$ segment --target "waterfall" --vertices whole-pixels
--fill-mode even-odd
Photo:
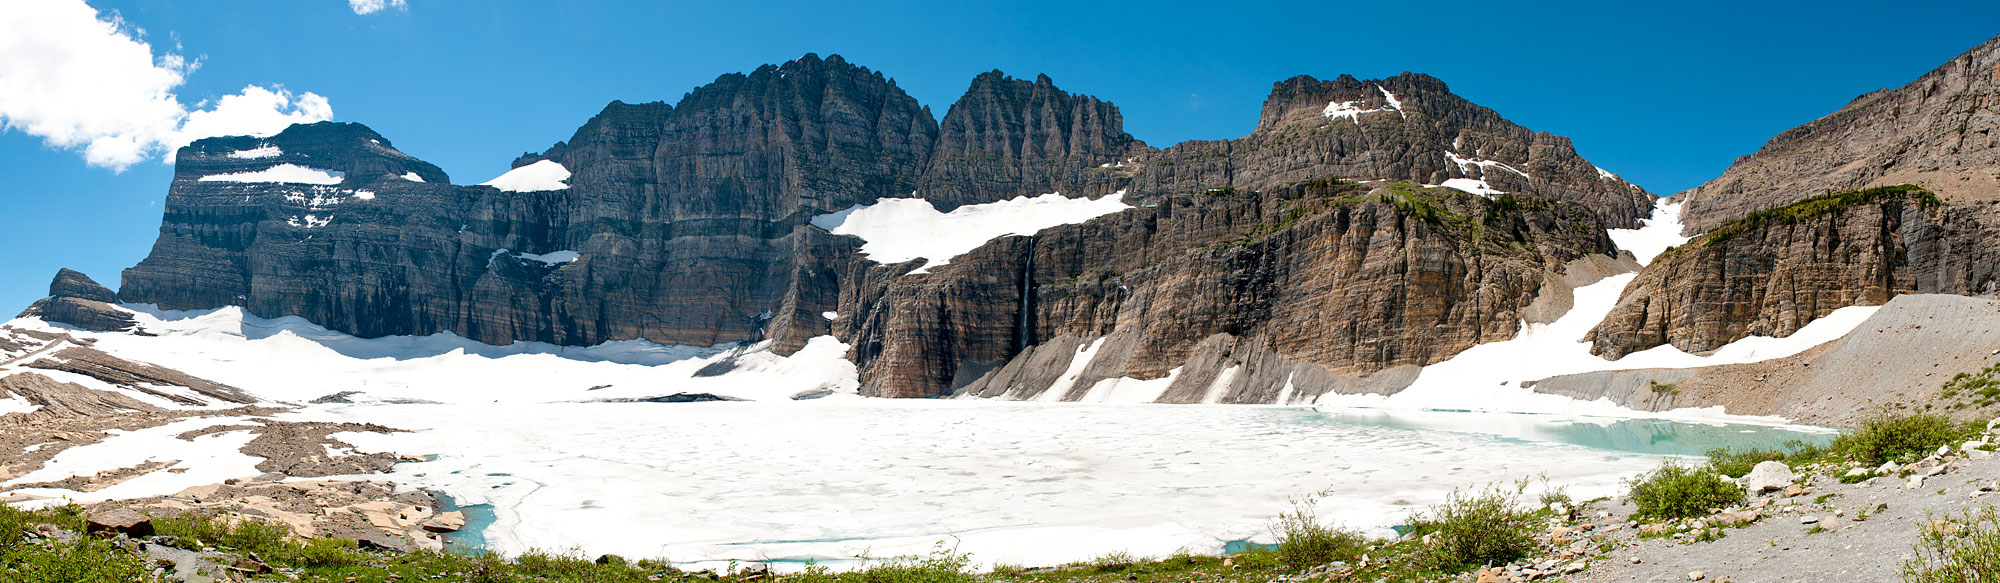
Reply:
[[[1019,286],[1020,292],[1019,310],[1017,316],[1017,334],[1015,355],[1023,352],[1030,344],[1033,284],[1032,275],[1034,248],[1034,238],[1030,237]]]

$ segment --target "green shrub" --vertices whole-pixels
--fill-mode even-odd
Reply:
[[[1270,528],[1277,542],[1276,552],[1280,561],[1293,569],[1305,569],[1339,561],[1352,561],[1366,550],[1366,540],[1359,532],[1333,527],[1319,522],[1315,510],[1316,500],[1294,500],[1292,511],[1281,514]]]
[[[1747,231],[1774,224],[1795,224],[1821,216],[1837,213],[1856,206],[1892,199],[1913,200],[1921,208],[1930,208],[1943,204],[1934,194],[1916,185],[1904,184],[1825,194],[1804,199],[1783,207],[1755,211],[1748,215],[1719,225],[1700,238],[1703,246],[1711,246]]]
[[[1859,429],[1836,438],[1829,448],[1835,454],[1870,465],[1925,456],[1945,445],[1954,444],[1977,435],[1984,426],[1974,423],[1957,423],[1942,415],[1930,413],[1904,414],[1893,413],[1865,419]]]
[[[1958,583],[1993,582],[2000,573],[2000,516],[1993,505],[1989,504],[1976,511],[1970,510],[1942,521],[1933,521],[1920,532],[1914,556],[1902,563],[1902,581],[1906,583]]]
[[[1123,571],[1131,568],[1141,561],[1128,552],[1120,551],[1101,555],[1090,560],[1086,565],[1097,572],[1102,573]]]
[[[929,555],[918,557],[906,557],[873,562],[863,568],[841,573],[832,573],[826,567],[814,564],[808,565],[805,572],[787,578],[792,583],[971,583],[977,579],[968,569],[971,556],[946,549],[940,543]]]
[[[1413,534],[1430,539],[1415,559],[1425,567],[1450,572],[1488,564],[1505,564],[1527,556],[1536,549],[1536,535],[1545,516],[1543,512],[1525,507],[1519,500],[1525,484],[1511,490],[1496,486],[1474,493],[1456,490],[1449,494],[1446,501],[1412,518],[1410,527]]]
[[[317,538],[309,541],[299,548],[292,561],[301,567],[326,567],[360,563],[364,558],[357,552],[357,545],[354,541],[330,538]]]
[[[1721,478],[1710,467],[1691,467],[1669,462],[1654,470],[1632,481],[1630,495],[1640,516],[1659,518],[1680,518],[1706,516],[1710,508],[1721,508],[1743,503],[1747,498],[1741,488]]]
[[[44,545],[28,544],[12,545],[0,550],[0,579],[12,583],[138,583],[159,581],[152,575],[150,567],[136,555],[125,552],[109,541],[91,537],[80,537],[75,540]]]
[[[273,555],[277,558],[292,558],[301,547],[290,540],[291,534],[289,527],[256,519],[244,518],[233,521],[202,513],[189,513],[155,522],[156,533],[176,537],[181,547],[197,551],[202,545],[250,551],[263,555]]]
[[[1779,461],[1795,466],[1819,460],[1826,455],[1828,448],[1799,440],[1788,440],[1779,449],[1750,449],[1738,450],[1727,448],[1712,449],[1707,452],[1711,465],[1719,474],[1735,477],[1742,477],[1748,474],[1756,464],[1765,461]]]

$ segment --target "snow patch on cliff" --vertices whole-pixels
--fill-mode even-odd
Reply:
[[[1054,226],[1079,223],[1132,208],[1123,201],[1124,190],[1095,199],[1066,197],[1056,192],[1033,197],[1021,196],[991,203],[962,206],[948,213],[939,212],[928,200],[913,198],[884,198],[871,205],[856,205],[845,210],[817,216],[811,220],[812,224],[835,234],[859,236],[865,241],[861,251],[872,260],[886,265],[924,258],[929,261],[911,273],[924,273],[982,245],[995,238],[1011,235],[1029,235]]]
[[[1455,178],[1444,181],[1440,186],[1456,189],[1471,194],[1487,197],[1505,193],[1493,188],[1487,181],[1465,178]]]
[[[560,190],[569,188],[565,181],[572,176],[571,172],[559,163],[549,160],[542,160],[513,169],[481,185],[491,186],[503,191],[518,192],[526,192]]]
[[[275,157],[282,155],[282,151],[279,147],[266,145],[261,147],[247,150],[239,150],[230,152],[227,157],[239,159],[259,159]]]
[[[344,178],[344,172],[311,168],[287,163],[256,171],[203,176],[197,180],[203,182],[268,183],[294,183],[328,185],[339,184]]]

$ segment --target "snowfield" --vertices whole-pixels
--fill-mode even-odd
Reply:
[[[494,187],[502,191],[525,192],[560,190],[570,188],[565,182],[573,175],[563,165],[550,160],[541,160],[536,162],[513,169],[487,182],[480,184]],[[421,183],[421,177],[415,177],[414,173],[408,173],[404,178]]]
[[[317,169],[288,163],[274,166],[263,170],[247,172],[202,176],[197,180],[203,182],[272,183],[290,183],[328,185],[338,185],[344,178],[344,173],[337,171]]]
[[[928,262],[909,273],[923,273],[998,237],[1010,235],[1029,235],[1054,226],[1080,223],[1133,207],[1123,202],[1124,190],[1095,199],[1066,197],[1056,192],[1033,197],[1021,196],[991,203],[962,206],[948,213],[939,212],[928,200],[912,198],[884,198],[871,205],[856,205],[846,210],[814,217],[812,224],[835,234],[860,236],[865,242],[861,251],[877,263],[892,264],[923,258]]]

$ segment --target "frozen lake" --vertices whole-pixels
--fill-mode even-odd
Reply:
[[[1220,551],[1230,540],[1267,540],[1266,524],[1294,498],[1319,493],[1322,516],[1378,534],[1454,489],[1516,479],[1543,476],[1582,497],[1614,494],[1621,480],[1672,455],[1696,454],[1719,445],[1774,445],[1793,438],[1824,440],[1829,436],[1764,426],[1553,417],[1538,415],[1221,406],[1103,405],[866,400],[798,403],[344,405],[304,412],[428,430],[394,435],[341,435],[363,448],[436,455],[434,461],[400,465],[393,480],[443,491],[462,504],[490,504],[497,519],[481,533],[492,550],[571,549],[686,562],[840,560],[923,553],[942,540],[984,563],[1056,564],[1123,550],[1138,555]]]

